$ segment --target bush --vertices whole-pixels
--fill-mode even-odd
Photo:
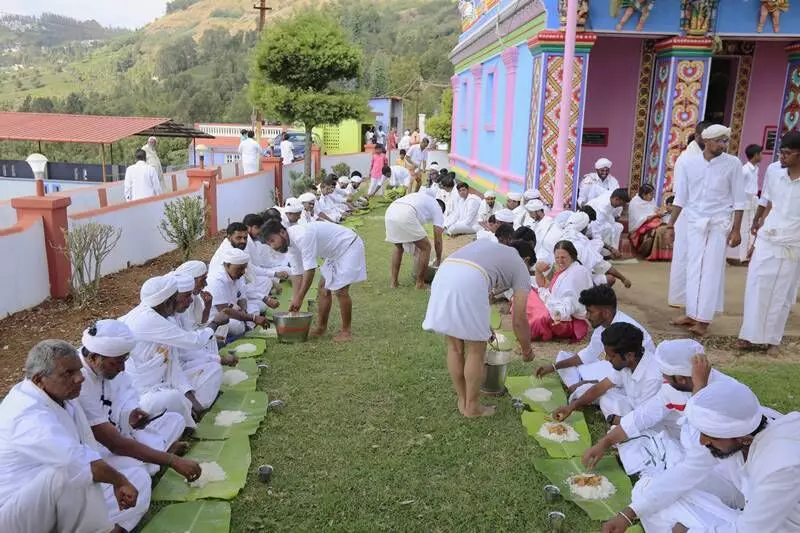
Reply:
[[[211,17],[220,18],[233,18],[235,19],[241,17],[244,13],[239,9],[231,9],[217,8],[212,11],[210,15]]]
[[[290,171],[289,175],[290,177],[290,186],[293,197],[297,198],[302,194],[315,187],[315,180],[311,177],[305,176],[300,172],[294,171]]]
[[[72,267],[72,274],[70,283],[72,295],[77,306],[81,307],[93,300],[96,296],[99,289],[102,263],[115,247],[121,236],[122,230],[106,224],[92,222],[64,231],[66,247],[58,249],[70,260]]]
[[[332,172],[338,176],[350,176],[351,169],[350,166],[343,162],[340,162],[332,167]]]
[[[158,228],[160,233],[165,240],[177,246],[181,250],[183,261],[189,260],[197,245],[198,239],[203,235],[205,227],[205,208],[203,199],[197,196],[189,196],[165,203],[164,214]]]

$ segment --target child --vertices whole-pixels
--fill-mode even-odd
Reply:
[[[370,164],[370,186],[368,192],[368,197],[370,198],[376,194],[380,190],[384,178],[382,172],[384,167],[389,166],[389,161],[383,146],[381,145],[376,145]]]

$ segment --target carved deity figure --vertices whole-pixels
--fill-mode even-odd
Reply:
[[[577,13],[577,20],[576,29],[579,31],[584,31],[587,22],[589,11],[589,0],[578,0]],[[567,0],[559,0],[559,9],[561,28],[563,31],[566,27],[567,11]]]
[[[761,33],[763,30],[768,16],[772,17],[771,18],[774,32],[777,33],[780,31],[780,14],[789,10],[789,0],[761,0],[760,17],[757,27],[757,32]]]
[[[458,10],[461,16],[462,22],[464,24],[468,24],[472,22],[475,18],[475,6],[473,0],[459,0],[458,5]]]
[[[683,0],[682,5],[682,11],[681,28],[687,36],[706,36],[713,26],[716,15],[717,0]]]
[[[652,0],[620,0],[619,7],[624,9],[623,13],[616,27],[616,31],[622,31],[624,27],[629,20],[635,13],[639,13],[639,20],[634,30],[641,32],[655,2]]]

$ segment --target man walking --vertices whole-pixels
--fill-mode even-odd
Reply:
[[[243,169],[243,174],[251,174],[259,171],[260,167],[260,163],[261,149],[259,144],[255,139],[255,133],[252,129],[247,132],[247,138],[241,142],[238,149]]]
[[[140,149],[135,152],[136,163],[126,169],[124,181],[124,196],[127,201],[133,201],[158,195],[162,193],[162,188],[158,173],[153,166],[149,165],[146,161],[147,155],[144,150]]]

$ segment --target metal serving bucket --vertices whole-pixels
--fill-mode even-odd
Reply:
[[[276,312],[273,316],[279,342],[284,343],[301,343],[307,341],[312,320],[314,314],[305,312]]]
[[[511,358],[511,353],[506,351],[498,351],[489,347],[486,352],[484,368],[485,372],[483,382],[480,388],[482,393],[495,396],[502,396],[506,392],[505,382],[508,364]]]

